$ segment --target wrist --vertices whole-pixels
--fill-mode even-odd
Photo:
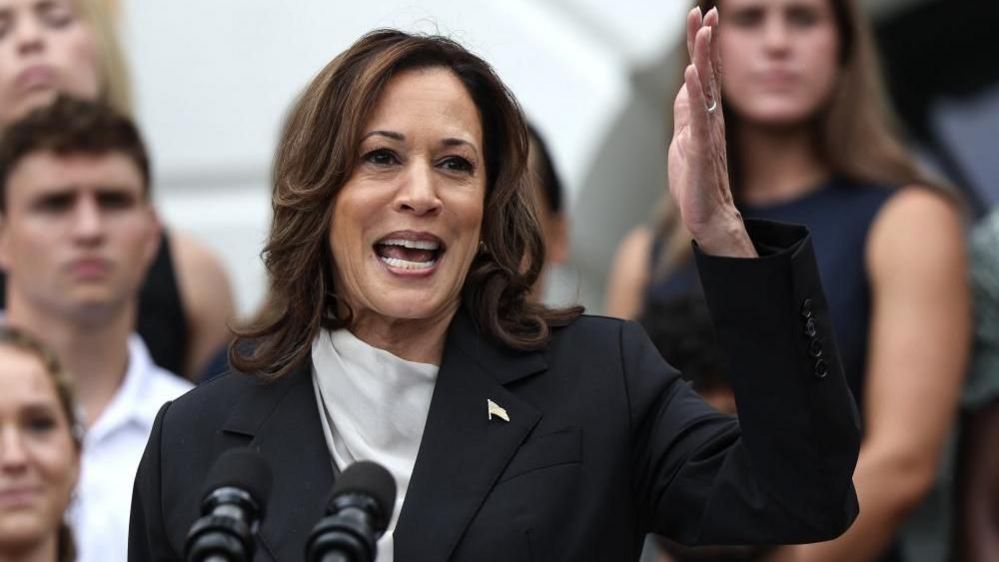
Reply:
[[[754,258],[759,256],[746,230],[741,214],[734,208],[711,221],[691,230],[691,234],[702,251],[707,254],[721,257]]]

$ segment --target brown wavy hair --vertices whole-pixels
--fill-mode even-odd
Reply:
[[[337,196],[359,162],[361,136],[385,86],[401,71],[425,68],[444,68],[453,72],[467,90],[481,116],[487,181],[481,238],[487,248],[475,257],[462,289],[462,302],[483,335],[513,349],[536,349],[548,342],[551,327],[568,323],[582,312],[582,308],[551,309],[528,300],[528,294],[544,263],[544,248],[537,212],[527,179],[528,138],[522,113],[516,100],[487,63],[449,38],[383,29],[369,32],[320,71],[294,105],[286,121],[274,162],[272,203],[273,221],[262,256],[269,276],[269,296],[263,312],[248,326],[236,330],[237,338],[230,347],[230,362],[237,370],[272,377],[283,377],[303,364],[319,331],[350,326],[352,313],[338,314],[338,298],[328,234]]]
[[[888,100],[882,80],[876,47],[870,26],[855,0],[827,0],[831,8],[838,33],[840,72],[830,100],[815,117],[813,132],[818,154],[834,173],[853,181],[887,186],[920,185],[938,192],[960,209],[964,204],[955,189],[921,169],[907,151],[894,113]],[[652,274],[659,279],[690,258],[690,237],[668,195],[660,207],[653,231],[666,240],[656,260],[658,266]],[[734,194],[738,200],[741,171],[736,131],[739,125],[738,115],[725,106],[724,115],[728,145],[729,168]],[[724,0],[699,0],[695,3],[705,13],[713,7],[724,9]],[[679,48],[686,52],[685,42],[681,41]],[[690,57],[681,57],[684,61],[683,68]]]

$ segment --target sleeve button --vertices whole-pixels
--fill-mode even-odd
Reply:
[[[820,340],[816,338],[811,340],[809,347],[809,352],[812,357],[817,359],[823,356],[823,348]]]
[[[813,302],[811,298],[805,298],[802,303],[801,308],[801,313],[803,317],[807,319],[813,317]]]
[[[805,323],[804,333],[810,338],[814,338],[817,333],[814,320],[813,318],[808,318]]]
[[[828,373],[828,365],[825,360],[820,358],[816,360],[814,367],[814,373],[817,378],[821,379],[826,377]]]

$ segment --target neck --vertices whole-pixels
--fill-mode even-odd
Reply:
[[[741,122],[737,134],[739,150],[740,176],[738,189],[739,199],[750,204],[771,204],[795,198],[815,188],[831,174],[830,168],[820,159],[811,127],[806,126],[780,128],[760,126]]]
[[[384,317],[358,316],[351,325],[350,330],[355,336],[368,344],[391,353],[396,356],[406,360],[437,365],[441,364],[447,331],[458,307],[457,303],[441,314],[431,318],[414,320],[402,319],[385,319]]]
[[[135,303],[131,302],[113,309],[89,310],[75,314],[68,314],[64,311],[54,311],[28,303],[15,291],[8,291],[7,322],[35,334],[53,349],[65,370],[74,377],[77,396],[86,414],[85,424],[90,428],[110,402],[122,384],[128,365],[128,339],[134,328]]]
[[[50,536],[38,543],[23,546],[18,545],[8,550],[0,545],[0,562],[56,562],[58,558],[58,541],[55,534],[51,534]]]

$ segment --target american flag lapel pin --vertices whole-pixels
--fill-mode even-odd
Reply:
[[[488,418],[491,422],[494,416],[507,422],[511,421],[506,410],[490,399],[487,399],[487,408]]]

